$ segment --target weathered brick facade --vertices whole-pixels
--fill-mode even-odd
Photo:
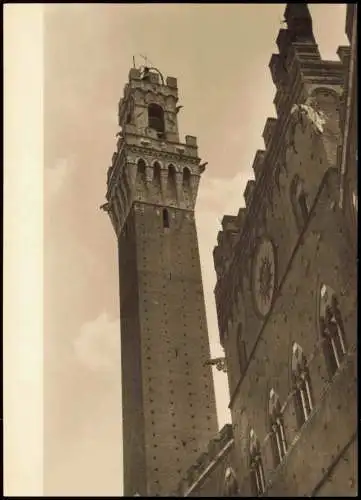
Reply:
[[[254,164],[255,181],[250,181],[244,194],[246,205],[236,217],[225,217],[214,253],[217,283],[215,292],[221,340],[227,359],[236,460],[234,466],[241,496],[316,496],[355,495],[357,491],[357,452],[356,448],[357,412],[356,322],[357,317],[355,224],[350,221],[349,213],[340,207],[340,161],[345,127],[346,85],[349,70],[350,48],[339,48],[341,62],[321,61],[312,30],[312,21],[306,4],[288,4],[285,13],[287,28],[280,31],[277,41],[280,53],[271,57],[270,67],[277,90],[275,100],[277,119],[268,119],[264,132],[265,150],[257,152]],[[355,156],[350,155],[349,169],[355,171]],[[351,128],[349,140],[355,144],[355,128]]]

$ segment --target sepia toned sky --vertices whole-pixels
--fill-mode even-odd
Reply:
[[[199,155],[208,165],[200,184],[196,214],[211,351],[213,356],[222,356],[213,296],[215,281],[212,253],[223,214],[235,214],[244,203],[243,193],[247,180],[252,177],[251,167],[256,150],[263,148],[262,133],[267,117],[275,114],[272,102],[275,92],[268,67],[271,54],[277,51],[275,42],[286,5],[240,4],[55,4],[45,7],[44,30],[44,325],[44,472],[46,493],[54,495],[122,495],[122,443],[119,315],[116,241],[110,221],[98,207],[105,201],[106,174],[116,145],[117,107],[134,55],[137,64],[143,64],[142,54],[166,76],[178,77],[179,104],[185,106],[178,115],[181,136],[194,135],[198,137]],[[347,43],[344,33],[345,4],[318,4],[310,6],[316,36],[322,57],[337,60],[336,48]],[[219,423],[220,428],[231,419],[228,410],[229,394],[225,374],[214,371]]]

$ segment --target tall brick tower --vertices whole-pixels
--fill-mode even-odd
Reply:
[[[177,105],[178,98],[177,79],[170,77],[165,80],[156,68],[130,69],[129,79],[119,104],[119,139],[108,174],[106,202],[102,207],[110,216],[118,241],[120,286],[124,475],[124,495],[166,495],[173,491],[182,476],[218,430],[211,368],[205,364],[210,356],[194,209],[200,176],[204,169],[198,156],[196,138],[187,135],[184,144],[179,142],[177,115],[181,107]]]

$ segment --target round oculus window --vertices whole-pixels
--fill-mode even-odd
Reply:
[[[267,315],[271,308],[275,288],[276,272],[276,263],[274,247],[272,243],[269,239],[264,239],[258,244],[254,258],[253,264],[252,281],[253,281],[252,285],[255,304],[258,312],[263,317]]]

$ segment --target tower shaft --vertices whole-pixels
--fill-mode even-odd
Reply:
[[[187,135],[185,144],[180,144],[177,123],[177,81],[168,77],[166,83],[157,71],[132,69],[119,108],[119,123],[123,130],[108,175],[107,210],[118,238],[119,260],[122,372],[124,495],[166,495],[173,491],[184,473],[218,430],[213,382],[211,368],[205,364],[210,355],[194,208],[201,171],[195,138]]]

